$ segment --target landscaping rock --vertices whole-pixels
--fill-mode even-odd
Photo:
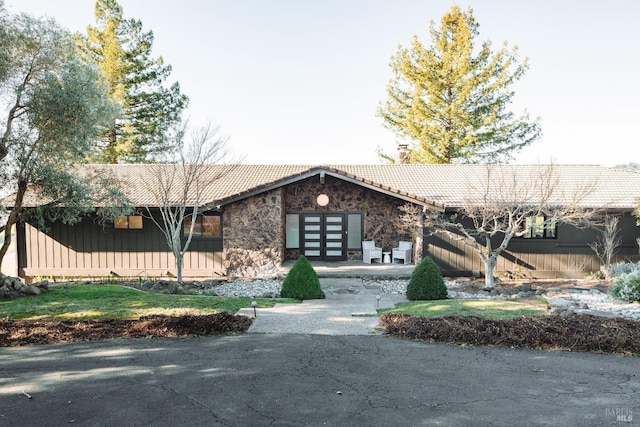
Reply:
[[[557,308],[562,310],[566,310],[570,308],[575,307],[578,305],[572,300],[560,297],[555,297],[555,296],[548,299],[548,304],[553,308]]]
[[[48,292],[48,281],[45,280],[28,285],[22,282],[19,278],[8,276],[0,272],[0,299],[13,298],[23,296],[33,296],[42,294]]]
[[[40,289],[36,286],[30,285],[24,288],[23,293],[26,295],[40,295],[41,293]]]

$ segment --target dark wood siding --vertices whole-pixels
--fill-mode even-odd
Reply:
[[[494,273],[500,277],[581,278],[586,274],[599,271],[601,263],[589,244],[595,242],[601,234],[595,229],[580,229],[567,225],[559,225],[557,232],[557,239],[532,239],[516,238],[512,239],[506,251],[499,257]],[[425,235],[425,253],[433,258],[446,276],[465,275],[484,275],[484,268],[476,251],[462,242],[454,240],[442,234]],[[639,260],[637,240],[640,235],[640,227],[635,225],[635,218],[628,213],[622,214],[619,226],[622,243],[618,249],[614,262]],[[496,245],[500,243],[496,239]]]
[[[580,229],[567,225],[559,225],[557,239],[531,239],[515,238],[511,240],[507,249],[498,259],[495,269],[495,275],[505,277],[581,278],[586,274],[599,271],[601,263],[589,244],[595,242],[601,234],[596,229]],[[425,252],[434,259],[444,274],[448,276],[463,275],[484,275],[484,268],[476,251],[462,242],[454,240],[442,234],[425,236]],[[617,251],[614,262],[639,260],[637,239],[640,235],[640,228],[635,225],[635,218],[628,213],[622,214],[619,226],[622,243]],[[496,240],[496,246],[500,242]]]
[[[59,222],[48,224],[46,230],[42,231],[30,224],[23,224],[21,229],[24,245],[20,248],[19,255],[20,274],[25,277],[45,276],[84,277],[103,277],[114,274],[125,277],[158,277],[175,273],[175,261],[160,230],[148,218],[143,220],[143,229],[114,229],[112,225],[99,225],[94,217],[86,217],[80,222],[73,225],[66,225]],[[184,277],[209,277],[222,271],[222,238],[194,238],[184,258]]]

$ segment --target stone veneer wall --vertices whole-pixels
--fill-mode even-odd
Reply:
[[[316,176],[285,187],[285,213],[308,212],[316,211],[325,212],[362,212],[364,221],[363,240],[375,240],[377,246],[382,247],[384,251],[389,251],[398,244],[399,240],[412,241],[411,236],[401,233],[397,225],[397,221],[401,212],[398,208],[406,203],[402,200],[329,176],[325,176],[325,184],[320,183],[320,177]],[[318,206],[316,202],[317,195],[322,193],[327,194],[330,200],[328,205],[324,207]],[[296,259],[299,255],[300,250],[286,250],[286,260]],[[348,252],[348,259],[362,259],[362,250]]]
[[[253,277],[273,274],[283,262],[284,235],[284,217],[282,195],[282,189],[276,189],[226,206],[223,215],[223,265],[226,275],[236,277]]]

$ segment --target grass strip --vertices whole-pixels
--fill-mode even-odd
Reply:
[[[204,295],[180,295],[156,294],[115,285],[63,285],[61,286],[51,286],[49,293],[37,296],[23,297],[0,301],[0,318],[32,320],[54,319],[59,320],[127,319],[136,319],[153,314],[159,314],[172,316],[191,315],[202,315],[223,312],[236,313],[240,308],[251,307],[252,298],[234,298]],[[257,299],[258,307],[271,307],[279,302],[293,302],[285,299]]]
[[[543,300],[537,299],[516,301],[496,300],[461,300],[453,299],[450,300],[414,301],[397,304],[395,308],[391,309],[380,310],[380,314],[389,313],[428,317],[429,318],[454,316],[458,317],[473,316],[489,319],[501,320],[518,318],[524,316],[542,316],[546,315],[546,305]]]

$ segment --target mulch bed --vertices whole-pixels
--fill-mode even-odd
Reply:
[[[222,312],[216,314],[196,316],[169,316],[155,315],[142,317],[138,320],[113,320],[77,321],[36,321],[0,319],[0,347],[17,346],[33,344],[47,344],[67,342],[111,339],[116,338],[177,337],[238,334],[246,332],[253,320],[249,317]]]
[[[517,348],[564,350],[603,353],[616,353],[628,355],[640,355],[640,322],[623,319],[612,319],[586,315],[534,317],[524,317],[508,320],[491,320],[474,317],[451,317],[437,318],[415,317],[390,313],[385,313],[381,318],[381,323],[385,329],[386,334],[403,338],[426,341],[478,346],[499,346]]]

